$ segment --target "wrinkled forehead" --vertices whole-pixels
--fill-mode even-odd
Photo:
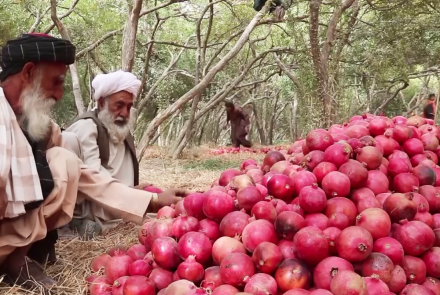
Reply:
[[[133,104],[133,100],[134,100],[133,94],[127,91],[120,91],[113,94],[108,97],[108,103],[111,105],[120,104],[125,105],[129,105]]]

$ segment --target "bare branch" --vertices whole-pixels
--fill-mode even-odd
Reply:
[[[46,10],[42,13],[41,14],[38,10],[37,12],[37,16],[35,21],[29,30],[28,33],[34,33],[44,16],[51,10],[51,6],[50,6],[46,8]]]
[[[409,86],[409,83],[406,81],[404,81],[402,86],[398,88],[394,94],[386,100],[384,101],[382,105],[379,106],[376,110],[374,114],[376,115],[377,114],[385,108],[399,93],[399,92],[403,90]]]
[[[80,0],[75,0],[70,7],[69,10],[62,15],[57,18],[60,20],[64,19],[64,18],[69,16],[74,10],[79,1]],[[47,27],[44,31],[45,34],[47,34],[55,27],[55,23],[53,23]]]
[[[80,59],[81,58],[88,53],[93,50],[101,44],[106,40],[122,32],[123,28],[109,32],[104,35],[99,39],[87,47],[80,51],[76,54],[76,59]]]
[[[145,15],[150,13],[168,6],[175,3],[178,3],[188,1],[186,0],[171,0],[169,1],[164,3],[156,6],[152,8],[148,9],[145,10],[140,12],[139,17],[141,17]]]

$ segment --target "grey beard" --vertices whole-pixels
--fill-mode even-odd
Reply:
[[[108,110],[107,102],[104,108],[98,112],[98,117],[103,124],[107,129],[109,136],[109,138],[113,143],[118,144],[124,141],[130,131],[131,119],[123,125],[119,125],[115,123],[118,119]]]

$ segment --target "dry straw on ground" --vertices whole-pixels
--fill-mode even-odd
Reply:
[[[205,169],[204,164],[209,161],[226,165],[232,164],[237,165],[245,159],[252,158],[260,161],[264,158],[263,154],[238,153],[236,154],[212,155],[208,146],[201,148],[186,150],[181,160],[172,160],[168,157],[166,149],[150,148],[141,164],[140,177],[142,181],[151,183],[160,188],[184,188],[191,191],[205,190],[220,176],[221,170]],[[60,240],[57,244],[57,253],[59,260],[55,265],[46,267],[46,272],[60,283],[50,292],[53,294],[87,294],[85,279],[90,273],[90,264],[92,259],[116,245],[131,245],[138,242],[137,233],[139,226],[129,223],[123,223],[105,235],[90,241],[83,241],[78,238],[71,240]],[[0,282],[0,295],[7,294],[7,295],[42,294],[41,290],[27,291],[18,286],[10,287]]]

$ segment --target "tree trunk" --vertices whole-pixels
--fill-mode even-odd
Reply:
[[[296,141],[298,137],[297,122],[297,114],[298,98],[296,93],[294,93],[293,101],[291,103],[291,127],[292,130],[291,135],[291,140],[292,142]]]
[[[260,141],[262,145],[267,145],[267,141],[266,139],[264,130],[262,125],[260,116],[259,115],[259,111],[257,111],[257,108],[255,104],[253,107],[255,119],[256,126],[260,139]]]
[[[242,35],[234,46],[206,75],[198,84],[180,98],[173,104],[165,110],[161,112],[158,116],[151,121],[140,141],[139,147],[137,155],[140,162],[144,153],[155,133],[158,126],[186,103],[192,99],[197,95],[199,95],[206,89],[209,84],[215,77],[227,64],[231,60],[239,53],[248,40],[250,34],[268,10],[270,4],[267,4],[261,11],[257,13],[248,25]]]
[[[76,106],[79,115],[83,114],[86,111],[82,97],[80,85],[80,81],[78,75],[77,64],[76,62],[69,66],[71,75],[73,92]],[[51,18],[58,30],[63,39],[71,41],[67,28],[66,28],[58,17],[57,14],[56,0],[51,0]]]
[[[125,71],[131,72],[133,68],[134,61],[135,55],[136,41],[139,17],[142,7],[142,0],[132,0],[132,6],[131,4],[129,15],[125,25],[123,37],[122,51],[121,56],[122,66],[122,70]]]

